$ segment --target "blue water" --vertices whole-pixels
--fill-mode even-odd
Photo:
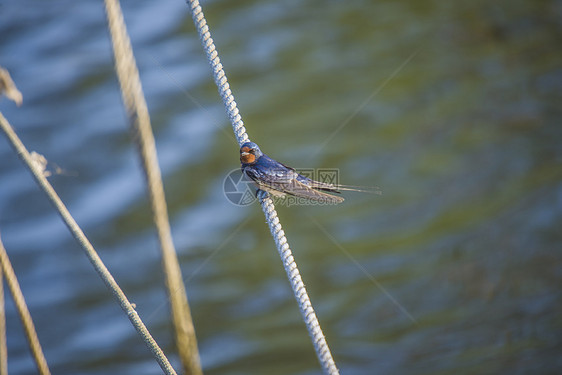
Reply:
[[[235,1],[202,2],[213,36],[250,137],[270,156],[298,168],[338,168],[341,183],[381,187],[383,195],[345,194],[346,201],[338,206],[278,206],[279,216],[341,374],[496,374],[557,373],[561,367],[562,333],[562,146],[562,1],[395,2]],[[236,207],[223,194],[223,182],[229,172],[239,167],[237,146],[184,1],[163,2],[139,1],[122,4],[151,116],[168,203],[173,235],[188,293],[205,374],[320,374],[318,363],[259,205]],[[0,109],[28,147],[49,159],[52,183],[177,370],[181,369],[175,350],[158,249],[140,165],[123,110],[102,2],[38,1],[0,1],[0,65],[8,69],[24,98],[22,107],[0,98]],[[20,282],[53,374],[155,374],[160,369],[61,221],[7,142],[0,137],[0,232]],[[11,298],[7,295],[9,374],[36,373]]]

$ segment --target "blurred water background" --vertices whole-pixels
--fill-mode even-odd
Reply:
[[[345,203],[331,207],[301,206],[277,208],[323,329],[342,374],[554,374],[562,369],[562,1],[446,1],[238,1],[214,0],[202,4],[250,137],[269,155],[295,167],[339,168],[341,183],[382,187],[383,195],[347,194]],[[238,148],[183,0],[122,2],[152,120],[165,185],[173,233],[191,305],[205,374],[320,374],[320,368],[258,203],[238,208],[223,196],[224,177],[239,166]],[[25,98],[21,108],[2,98],[0,108],[29,149],[45,155],[55,173],[50,180],[178,370],[157,245],[139,163],[130,136],[116,80],[102,1],[4,1],[0,1],[0,64],[8,69]],[[135,331],[5,139],[0,136],[0,230],[23,289],[53,374],[154,374],[160,371]],[[10,374],[36,373],[13,305],[8,296],[7,314]]]

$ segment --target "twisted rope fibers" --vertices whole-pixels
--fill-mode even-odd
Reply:
[[[302,315],[310,335],[318,358],[325,374],[335,375],[339,373],[307,293],[280,222],[272,200],[267,192],[259,191],[258,197],[262,206],[263,211],[289,280]],[[239,146],[250,140],[248,136],[222,66],[201,7],[198,0],[187,0],[192,16],[195,25],[212,70],[214,79],[230,120]]]
[[[266,219],[286,272],[299,306],[302,315],[314,345],[319,360],[326,374],[335,375],[339,373],[334,361],[318,320],[311,303],[290,248],[276,212],[273,202],[268,193],[260,190],[258,197],[260,201]]]
[[[235,100],[230,89],[226,76],[208,27],[202,9],[197,0],[187,0],[192,16],[194,22],[202,44],[213,72],[213,76],[220,95],[226,108],[226,111],[232,124],[233,129],[239,145],[249,141],[249,138],[247,134]]]

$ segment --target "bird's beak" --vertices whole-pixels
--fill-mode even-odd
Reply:
[[[245,156],[249,155],[249,152],[243,152],[242,151],[241,156]]]

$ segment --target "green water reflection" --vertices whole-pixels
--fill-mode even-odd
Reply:
[[[345,203],[335,207],[278,207],[279,215],[341,374],[441,374],[556,373],[561,367],[562,194],[562,1],[441,2],[385,1],[326,2],[214,1],[202,4],[250,137],[270,156],[297,168],[339,168],[341,183],[381,187],[383,195],[347,194]],[[259,206],[235,207],[222,194],[224,176],[238,167],[238,151],[184,3],[135,5],[123,4],[154,126],[176,244],[185,277],[206,374],[313,374],[321,371]],[[84,12],[88,4],[64,9],[64,17],[44,9],[33,16],[3,4],[5,14],[21,19],[19,26],[5,26],[6,66],[29,99],[25,108],[5,112],[29,145],[73,173],[51,179],[89,235],[162,346],[176,364],[150,213],[122,111],[101,11]],[[2,146],[1,173],[21,178],[22,189],[2,189],[3,237],[25,276],[39,322],[38,330],[55,373],[155,373],[147,352],[63,229],[9,152]],[[15,358],[25,358],[24,343],[15,343]],[[20,359],[21,374],[34,367]],[[43,228],[31,235],[27,227]]]

